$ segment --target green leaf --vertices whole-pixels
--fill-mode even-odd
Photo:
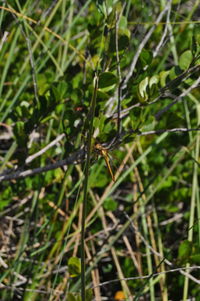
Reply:
[[[54,99],[51,100],[54,101],[58,102],[60,99],[60,93],[56,86],[52,86],[51,89],[51,93],[54,98]]]
[[[195,24],[194,27],[194,35],[196,40],[200,45],[200,28],[198,24]]]
[[[148,99],[147,89],[148,87],[149,81],[149,77],[147,77],[141,81],[138,86],[139,94],[139,98],[142,103],[147,101]]]
[[[68,267],[69,273],[71,277],[75,277],[79,275],[80,275],[81,271],[81,266],[80,259],[76,257],[71,257],[68,261]]]
[[[127,23],[128,25],[127,18],[125,16],[121,16],[119,23],[119,27],[120,29],[124,29],[127,28]]]
[[[192,52],[194,56],[198,56],[200,52],[200,29],[198,24],[196,24],[195,23],[193,32],[192,47]]]
[[[200,254],[193,254],[195,255],[191,255],[190,258],[190,263],[194,264],[198,265],[196,264],[200,264]]]
[[[166,85],[166,81],[167,77],[168,76],[170,71],[168,70],[169,71],[164,71],[160,72],[159,77],[160,75],[160,84],[162,88]]]
[[[14,127],[14,131],[13,129],[15,135],[18,136],[20,136],[24,134],[24,122],[20,121],[17,121]]]
[[[68,86],[66,82],[62,81],[58,83],[57,88],[59,92],[60,99],[64,99],[67,95],[68,90]]]
[[[185,52],[181,54],[179,61],[179,65],[182,70],[187,70],[189,67],[193,59],[193,56],[191,51],[189,50],[185,51]]]
[[[11,201],[12,203],[12,192],[13,194],[11,186],[7,186],[6,188],[5,186],[0,195],[0,211],[4,209],[5,206],[6,208],[7,204],[8,206]]]
[[[100,121],[101,120],[97,117],[95,117],[93,121],[93,125],[95,129],[99,127]]]
[[[97,7],[100,13],[102,13],[104,16],[105,18],[107,16],[106,3],[104,0],[97,0]]]
[[[157,75],[152,76],[149,80],[149,88],[151,89],[153,85],[157,85],[159,82],[159,76]]]
[[[97,179],[96,175],[98,174],[98,170],[96,171],[95,169],[94,172],[92,172],[89,178],[90,183],[90,187],[105,187],[105,186],[107,182],[107,177],[106,179],[105,174],[99,174],[98,178],[98,182]]]
[[[166,126],[169,128],[173,128],[178,127],[185,126],[185,121],[181,114],[176,112],[167,112],[166,115]]]
[[[122,29],[119,29],[118,34],[118,47],[119,51],[125,50],[129,45],[130,37],[131,36],[130,31],[126,28]]]
[[[105,115],[103,114],[101,115],[100,116],[100,120],[99,129],[100,133],[104,131],[103,130],[105,125],[106,118],[107,119]]]
[[[105,90],[103,91],[99,89],[97,91],[97,102],[101,102],[109,99],[109,94],[107,94]]]
[[[93,293],[92,289],[87,289],[86,292],[86,301],[92,301],[93,297]]]
[[[118,30],[118,50],[120,51],[124,50],[129,46],[130,36],[130,32],[127,28],[123,28]],[[110,37],[109,50],[109,52],[114,53],[116,52],[116,34],[113,32]]]
[[[151,51],[144,49],[143,49],[140,55],[140,61],[142,64],[143,68],[148,65],[150,65],[151,61],[152,63],[153,56]]]
[[[172,87],[176,87],[182,80],[182,77],[179,83],[179,77],[182,73],[182,71],[179,66],[175,66],[173,67],[169,70],[169,79],[173,82],[169,82],[168,85]]]
[[[38,94],[41,95],[39,96],[44,95],[45,91],[49,88],[49,85],[48,80],[45,74],[38,74],[37,78],[38,90]]]
[[[113,85],[117,83],[118,81],[117,77],[111,72],[105,72],[101,74],[100,73],[99,80],[99,86],[100,90],[101,88],[105,88]]]
[[[57,103],[67,97],[68,87],[68,85],[63,81],[62,81],[58,83],[57,82],[52,84],[51,86],[50,93],[52,100],[51,98],[51,103],[52,101]]]
[[[151,77],[149,81],[149,89],[150,94],[149,98],[151,99],[156,97],[158,95],[159,87],[158,88],[159,80],[159,76],[157,75],[155,75]]]
[[[18,144],[19,145],[22,147],[26,146],[27,140],[28,137],[27,137],[25,129],[25,123],[21,121],[17,121],[14,127],[13,131]]]
[[[149,116],[148,119],[147,119],[145,124],[142,128],[143,131],[149,131],[154,130],[156,125],[156,121],[154,116]]]
[[[135,133],[125,135],[123,138],[123,143],[125,144],[131,142],[133,142],[137,136],[138,135],[136,131]]]
[[[10,199],[4,200],[0,199],[0,211],[2,211],[5,207],[9,205],[10,201]]]
[[[187,240],[186,240],[182,242],[179,247],[178,252],[178,258],[181,260],[189,259],[189,257],[192,251],[192,242],[191,242]]]
[[[118,205],[116,201],[112,199],[106,199],[103,204],[104,209],[108,210],[109,212],[109,210],[112,211],[116,210]]]
[[[72,301],[77,301],[77,298],[73,295],[75,294],[69,293],[67,295],[67,299],[65,300]]]

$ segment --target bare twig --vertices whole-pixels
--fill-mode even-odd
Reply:
[[[182,272],[187,273],[183,271],[186,270],[191,270],[189,271],[195,270],[199,270],[200,268],[200,266],[193,266],[189,267],[182,267],[171,269],[167,271],[166,271],[155,273],[151,275],[140,276],[124,278],[124,280],[130,280],[145,279],[149,279],[147,278],[158,276],[162,274],[166,274],[176,272]],[[115,279],[111,280],[102,283],[98,286],[105,286],[112,283],[118,282],[122,279]],[[195,278],[197,281],[197,283],[200,283],[200,281]],[[189,275],[188,272],[187,274]]]
[[[154,52],[153,53],[153,57],[156,57],[162,46],[164,45],[164,41],[167,34],[168,28],[168,24],[170,21],[171,5],[171,0],[169,0],[169,4],[167,13],[166,22],[163,34],[162,35],[161,39]]]
[[[151,277],[155,277],[160,275],[165,274],[173,273],[187,270],[192,271],[196,270],[200,270],[200,266],[193,266],[189,267],[180,267],[161,272],[155,273],[153,275],[146,275],[142,276],[130,277],[122,279],[115,279],[103,282],[101,284],[92,287],[93,289],[97,287],[101,287],[112,284],[113,283],[119,282],[121,280],[126,280],[124,281],[133,280],[138,280],[147,279],[151,276]],[[60,290],[52,290],[54,289],[46,290],[33,289],[23,288],[17,288],[13,285],[14,286],[9,286],[1,284],[0,288],[3,289],[15,290],[31,292],[36,292],[42,294],[46,294],[48,295],[52,293],[52,292],[56,295],[62,295],[64,291]],[[99,300],[101,299],[97,300],[95,301],[101,301]]]
[[[117,69],[118,79],[119,77],[119,82],[117,92],[118,96],[117,107],[117,132],[118,136],[120,135],[121,131],[121,120],[120,116],[121,108],[121,96],[122,98],[121,83],[122,79],[121,72],[120,64],[119,51],[118,37],[119,23],[121,15],[123,11],[123,10],[122,10],[119,16],[117,12],[116,13],[116,20],[115,29],[116,33],[115,35],[116,51]],[[125,5],[125,2],[123,8],[124,10]]]
[[[127,214],[126,215],[130,221],[130,223],[134,230],[138,234],[145,245],[148,248],[152,251],[152,253],[161,258],[161,260],[167,264],[169,266],[173,266],[173,263],[168,260],[164,257],[158,252],[152,248],[152,247],[139,231],[135,226],[134,224]],[[196,283],[200,284],[200,280],[197,279],[191,275],[187,272],[182,269],[180,269],[179,272],[188,278],[192,280]],[[151,278],[153,274],[148,277]]]
[[[31,162],[36,158],[40,156],[46,152],[48,150],[55,145],[61,140],[64,138],[65,134],[63,133],[60,135],[54,140],[42,149],[36,153],[28,157],[25,162],[27,164]]]
[[[82,161],[84,157],[84,149],[77,151],[70,156],[66,159],[58,161],[52,164],[47,165],[43,167],[40,167],[32,169],[23,170],[19,169],[12,173],[8,173],[8,171],[5,173],[0,174],[0,182],[8,180],[12,180],[20,178],[24,178],[28,176],[32,176],[36,174],[37,174],[51,170],[57,169],[57,168],[65,166],[65,165],[76,164],[80,163],[81,159]]]
[[[188,89],[183,92],[177,97],[176,97],[174,101],[167,106],[161,110],[155,115],[156,119],[158,119],[167,111],[175,104],[182,100],[182,98],[188,95],[191,91],[192,90],[198,87],[200,83],[200,76]]]
[[[172,263],[161,255],[159,252],[154,249],[153,248],[148,242],[145,238],[140,232],[134,224],[127,214],[124,215],[129,219],[127,220],[129,220],[132,227],[135,233],[139,236],[141,240],[145,245],[148,249],[150,249],[152,253],[158,257],[160,257],[162,261],[166,263],[167,265],[172,266]]]
[[[189,129],[187,128],[173,128],[171,129],[167,129],[153,130],[151,131],[138,133],[139,136],[144,136],[154,134],[160,134],[166,132],[172,132],[170,133],[177,132],[185,132],[196,131],[200,131],[200,128]]]
[[[9,286],[2,284],[0,284],[0,289],[5,289],[14,290],[19,292],[23,292],[24,291],[37,293],[41,294],[50,295],[53,293],[55,295],[60,295],[64,293],[65,292],[58,290],[60,291],[52,289],[48,290],[33,289],[25,288],[21,288],[21,287],[19,288],[13,285],[14,286]]]
[[[140,44],[136,53],[131,64],[130,70],[129,71],[125,78],[124,83],[123,81],[122,89],[126,88],[126,86],[133,73],[139,57],[143,49],[153,33],[157,25],[161,20],[166,12],[168,11],[171,4],[169,0],[168,3],[164,9],[159,15],[154,24],[147,34],[146,34],[144,38]]]
[[[20,26],[21,27],[21,31],[26,41],[29,54],[30,63],[32,76],[33,81],[34,93],[35,99],[35,103],[37,106],[39,102],[38,91],[38,87],[37,83],[36,74],[34,58],[32,50],[32,47],[31,42],[28,36],[27,27],[26,29],[26,24],[23,24],[23,27],[20,23],[19,20],[14,12],[11,12],[11,13],[13,17]],[[9,7],[12,11],[12,7],[9,6]]]
[[[176,214],[172,217],[159,223],[159,225],[164,226],[173,222],[177,222],[178,221],[183,217],[183,213],[178,213]]]
[[[8,170],[0,175],[0,182],[22,178],[23,178],[51,170],[52,170],[68,165],[75,164],[79,164],[79,163],[84,161],[85,156],[84,155],[84,149],[82,148],[83,149],[77,151],[72,154],[66,159],[58,161],[52,164],[47,165],[43,167],[39,167],[37,168],[24,170],[20,169],[15,171],[11,170],[10,173]],[[113,149],[123,142],[123,138],[124,136],[134,134],[134,133],[138,136],[145,136],[155,134],[160,134],[166,132],[172,133],[175,132],[181,132],[200,131],[200,128],[189,129],[187,128],[175,128],[171,129],[163,129],[145,132],[140,132],[140,130],[125,132],[122,133],[118,141],[115,141],[115,139],[113,144],[110,142],[102,144],[106,149],[106,145]]]
[[[178,88],[177,87],[177,82],[182,82],[182,81],[187,79],[190,76],[196,72],[199,71],[200,67],[200,65],[196,65],[191,67],[182,73],[174,79],[169,82],[162,88],[161,88],[159,92],[160,92],[159,96],[154,99],[146,104],[145,105],[150,105],[154,104],[159,101],[162,97],[167,97],[170,95],[166,95],[166,91],[171,89],[174,87]],[[143,107],[144,105],[145,104],[139,102],[121,111],[121,118],[122,118],[128,115],[131,110],[137,107]],[[110,116],[110,115],[107,117],[112,117],[113,119],[117,118],[117,112],[114,113],[114,114]],[[123,100],[126,96],[126,94],[122,96],[121,100]],[[181,96],[177,96],[177,98],[183,96],[179,95]],[[189,90],[188,94],[190,92]]]
[[[0,52],[2,48],[4,43],[5,43],[8,37],[9,32],[5,31],[1,40],[0,45]]]

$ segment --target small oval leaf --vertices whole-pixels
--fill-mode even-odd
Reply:
[[[118,81],[117,77],[112,73],[110,72],[106,72],[102,73],[99,77],[99,88],[105,88],[113,85],[117,83]]]
[[[189,50],[185,51],[185,52],[181,54],[179,61],[179,67],[183,70],[187,70],[189,67],[192,61],[193,57],[192,52]]]
[[[123,51],[129,46],[130,38],[131,35],[129,30],[126,28],[120,28],[118,32],[118,51]],[[116,51],[116,34],[114,33],[112,33],[110,38],[109,47],[109,52],[111,53],[115,53]]]
[[[80,275],[81,271],[81,266],[80,259],[76,257],[71,257],[70,259],[69,257],[68,263],[68,267],[69,273],[71,277],[75,277],[79,275]]]
[[[184,240],[180,245],[178,251],[178,257],[181,259],[188,259],[191,254],[192,250],[192,243],[190,241],[186,240]]]
[[[159,76],[157,75],[155,75],[151,77],[149,81],[149,88],[151,89],[153,85],[157,85],[159,82]]]
[[[168,76],[170,71],[169,70],[167,71],[161,71],[159,75],[160,79],[160,84],[162,88],[165,87],[167,79]]]

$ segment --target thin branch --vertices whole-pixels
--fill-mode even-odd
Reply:
[[[167,13],[166,22],[163,34],[162,35],[161,39],[154,52],[153,53],[153,57],[155,58],[158,54],[158,53],[163,45],[164,45],[164,41],[168,31],[168,23],[170,22],[171,6],[171,0],[169,0],[169,5]]]
[[[134,230],[139,236],[141,240],[145,245],[146,247],[150,249],[152,253],[161,258],[163,260],[160,262],[164,262],[169,266],[173,266],[173,263],[168,260],[160,254],[160,253],[153,249],[151,245],[149,245],[149,244],[137,228],[127,214],[126,215],[127,217],[130,222],[131,225]],[[189,272],[182,270],[184,269],[180,269],[179,272],[188,278],[192,280],[196,283],[200,284],[200,280],[197,279],[193,276],[188,273]],[[150,278],[155,274],[151,273],[153,274],[149,275],[149,279]]]
[[[92,290],[93,289],[97,287],[101,287],[112,284],[120,281],[123,280],[129,281],[127,280],[138,280],[147,279],[151,276],[151,277],[155,277],[160,275],[165,274],[173,273],[187,270],[191,271],[200,269],[200,266],[193,266],[189,267],[182,267],[176,268],[166,271],[159,272],[152,275],[148,275],[141,276],[131,277],[120,279],[115,279],[107,281],[104,282],[96,286],[92,286]],[[54,289],[46,290],[33,289],[23,288],[17,288],[15,285],[9,286],[1,284],[0,287],[0,289],[16,290],[23,291],[32,292],[36,292],[42,294],[47,294],[47,295],[52,293],[56,295],[62,295],[64,292],[61,290],[52,290]]]
[[[21,31],[26,41],[29,54],[29,58],[30,62],[32,76],[33,82],[34,92],[35,100],[35,104],[37,105],[39,104],[38,89],[37,81],[36,76],[35,64],[33,55],[31,42],[28,36],[28,31],[26,27],[26,23],[23,23],[23,25],[20,24],[19,20],[14,12],[11,11],[11,13],[13,17],[19,25],[21,27]],[[12,7],[8,7],[11,9],[12,11]],[[24,30],[23,28],[24,26]]]
[[[85,247],[84,249],[85,239],[86,218],[87,200],[88,191],[89,173],[90,165],[92,150],[92,138],[94,126],[93,123],[95,114],[96,104],[98,85],[98,77],[96,73],[94,80],[94,89],[91,102],[90,109],[90,121],[88,134],[87,139],[87,148],[86,159],[85,170],[84,174],[85,174],[83,190],[83,206],[82,210],[81,231],[81,246],[80,244],[81,252],[81,300],[84,301],[86,300],[86,293],[85,288],[86,288],[85,261]]]
[[[4,43],[6,42],[9,34],[9,32],[5,31],[2,38],[1,37],[0,48],[0,52],[2,48]]]
[[[79,162],[83,161],[84,155],[84,150],[82,149],[80,150],[79,150],[74,153],[66,159],[58,161],[52,164],[49,164],[43,167],[40,167],[32,169],[22,170],[20,169],[13,172],[8,173],[8,171],[5,173],[0,174],[0,182],[8,180],[12,180],[16,179],[23,178],[51,170],[58,169],[56,168],[62,167],[68,165],[81,163]]]
[[[173,128],[171,129],[165,129],[153,130],[151,131],[138,133],[139,136],[143,136],[155,134],[160,134],[166,132],[172,132],[170,133],[177,132],[185,132],[196,131],[200,131],[200,128],[189,129],[187,128]]]
[[[128,219],[129,220],[134,231],[139,236],[141,240],[145,245],[148,249],[150,249],[153,254],[161,258],[161,260],[167,264],[167,265],[172,266],[172,263],[168,260],[165,258],[163,258],[163,255],[162,255],[157,251],[153,249],[153,248],[144,237],[140,232],[126,213],[125,214],[125,215]]]
[[[126,86],[133,73],[139,57],[143,49],[153,33],[156,28],[157,24],[160,22],[164,15],[168,10],[171,4],[169,0],[168,3],[164,9],[159,15],[155,23],[149,31],[145,36],[141,43],[140,44],[136,53],[131,64],[130,70],[129,71],[123,83],[122,89],[126,88]]]
[[[179,272],[188,278],[189,278],[195,282],[196,283],[200,284],[200,280],[191,275],[187,271],[188,268],[186,267],[182,268],[178,268],[172,269],[168,271],[165,271],[157,273],[153,273],[149,275],[144,276],[132,277],[123,279],[125,280],[144,279],[149,279],[153,277],[157,276],[164,273],[164,274],[167,273],[177,271]],[[145,246],[151,250],[151,252],[162,259],[162,262],[165,262],[167,265],[172,267],[173,265],[173,263],[168,260],[164,257],[158,252],[152,248],[152,247],[146,240],[137,228],[133,223],[129,216],[126,214],[125,214],[129,221],[133,229],[139,236],[141,240],[145,245]],[[121,279],[113,279],[115,280],[108,281],[100,284],[100,286],[101,286],[114,282],[123,280]],[[194,267],[200,269],[200,266],[196,266]]]
[[[30,292],[38,293],[40,294],[51,295],[52,293],[57,296],[58,295],[60,295],[64,293],[63,291],[54,289],[50,289],[45,291],[45,290],[36,289],[32,289],[19,287],[13,286],[15,285],[10,286],[2,284],[0,284],[0,289],[4,289],[8,290],[7,289],[19,292],[25,292],[23,291]]]
[[[172,217],[159,223],[159,225],[164,226],[171,223],[179,221],[183,216],[183,213],[178,213],[176,214]]]
[[[117,11],[115,16],[116,20],[115,27],[115,35],[116,53],[117,69],[118,79],[119,77],[119,82],[117,90],[117,95],[118,93],[117,99],[118,97],[117,104],[117,132],[118,136],[120,135],[121,131],[121,120],[120,116],[121,108],[121,96],[122,98],[121,83],[122,79],[121,72],[120,64],[119,51],[118,36],[119,24],[120,20],[123,10],[122,10],[120,14],[118,15]],[[124,4],[123,8],[124,10],[125,5]]]
[[[139,102],[121,111],[120,117],[122,118],[128,115],[131,110],[137,107],[143,107],[145,106],[154,104],[164,97],[173,97],[170,95],[166,94],[166,91],[171,90],[172,90],[172,87],[177,88],[177,82],[182,82],[185,80],[200,69],[200,64],[191,67],[182,73],[174,79],[167,83],[164,87],[160,89],[159,93],[161,93],[156,98],[149,102],[144,105],[143,103]],[[117,118],[118,114],[117,112],[116,112],[111,115],[108,115],[108,117],[113,119]],[[121,100],[125,99],[127,95],[127,91],[121,98]],[[177,98],[183,96],[179,95],[181,96],[177,96]]]
[[[162,274],[166,274],[174,272],[180,272],[187,273],[183,271],[186,270],[191,270],[191,271],[196,269],[200,269],[200,266],[194,266],[190,267],[184,267],[176,268],[166,271],[155,273],[150,275],[140,276],[133,277],[129,277],[122,279],[115,279],[104,282],[99,285],[100,287],[105,286],[112,283],[118,282],[122,280],[126,280],[126,281],[130,280],[134,280],[147,279],[151,277],[153,277],[158,276]],[[198,284],[200,283],[200,281],[199,280],[195,278],[196,279]],[[187,275],[189,275],[188,272]],[[92,288],[94,288],[93,286]]]
[[[83,147],[82,149],[77,151],[72,154],[66,159],[58,161],[52,164],[47,165],[43,167],[39,167],[37,168],[24,170],[20,169],[13,172],[13,170],[10,171],[8,170],[0,175],[0,182],[11,180],[15,180],[21,178],[23,178],[44,172],[68,165],[74,164],[78,164],[84,161],[85,159],[85,153]],[[140,132],[140,130],[134,130],[127,132],[123,132],[119,139],[118,140],[114,139],[110,142],[105,143],[101,144],[106,148],[114,149],[116,147],[120,144],[123,143],[123,138],[124,136],[134,134],[134,133],[138,136],[145,136],[155,134],[160,134],[164,132],[168,132],[170,133],[177,132],[181,132],[200,131],[200,128],[194,128],[190,129],[186,128],[175,128],[171,129],[163,129],[151,131],[144,132]],[[41,153],[44,149],[33,155],[41,155]],[[55,141],[51,142],[55,144]],[[28,157],[27,160],[29,159],[31,157]]]
[[[31,162],[36,158],[40,156],[46,152],[48,150],[55,145],[61,140],[64,138],[65,134],[64,133],[60,135],[54,140],[42,149],[36,153],[28,157],[25,162],[27,164]]]
[[[188,95],[191,91],[192,90],[198,87],[200,83],[200,76],[191,86],[177,97],[176,97],[174,101],[167,106],[161,110],[155,115],[156,119],[158,119],[167,111],[175,104],[182,100],[182,98]]]

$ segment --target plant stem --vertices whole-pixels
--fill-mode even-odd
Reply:
[[[90,165],[91,149],[92,143],[93,123],[93,118],[94,120],[96,102],[98,83],[98,78],[99,77],[95,76],[94,81],[94,90],[91,103],[90,112],[90,121],[88,134],[87,139],[87,153],[85,170],[84,189],[83,205],[82,212],[82,218],[81,239],[81,295],[82,301],[85,301],[85,256],[84,247],[85,229],[86,209],[87,197],[88,189],[88,185],[89,171]]]

